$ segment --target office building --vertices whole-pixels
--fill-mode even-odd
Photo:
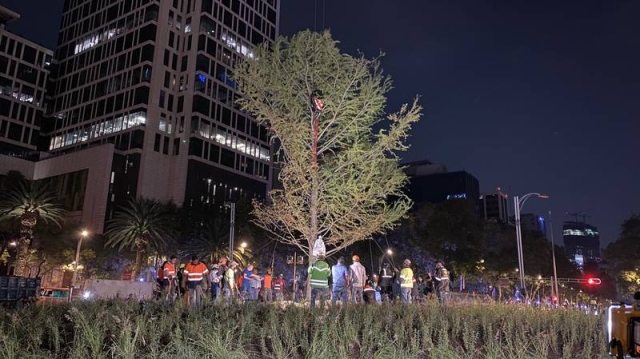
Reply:
[[[31,41],[7,31],[6,27],[7,23],[19,19],[20,15],[0,5],[0,154],[37,159],[37,151],[40,140],[41,125],[46,109],[45,102],[46,92],[53,52]]]
[[[260,43],[273,41],[278,34],[279,4],[276,0],[65,0],[57,48],[53,106],[50,119],[43,125],[49,137],[46,160],[34,164],[13,163],[34,179],[73,173],[81,183],[75,187],[78,204],[78,218],[96,232],[101,234],[105,223],[117,206],[135,195],[177,204],[197,212],[222,209],[224,201],[240,198],[265,198],[271,179],[271,152],[266,130],[233,104],[237,96],[236,85],[228,75],[236,62],[253,58],[253,48]],[[9,165],[4,164],[0,168],[4,173]]]
[[[405,172],[409,177],[409,183],[407,187],[409,197],[416,203],[424,202],[433,203],[438,203],[452,199],[469,199],[475,202],[479,194],[479,182],[474,176],[465,171],[447,172],[445,165],[434,164],[429,161],[419,161],[405,164]]]
[[[499,223],[508,224],[509,222],[508,195],[500,191],[499,192],[484,194],[479,198],[479,209],[485,220]]]
[[[573,221],[563,222],[563,238],[565,250],[570,259],[580,267],[583,267],[586,262],[600,262],[600,242],[599,233],[597,227],[588,224],[583,222]]]

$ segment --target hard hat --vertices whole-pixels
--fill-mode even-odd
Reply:
[[[353,261],[358,261],[359,263],[360,259],[358,255],[353,255],[352,258]]]
[[[410,266],[411,265],[411,261],[409,259],[405,259],[403,263],[403,265],[408,266]]]

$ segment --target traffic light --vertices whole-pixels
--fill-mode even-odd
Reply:
[[[597,278],[588,278],[587,280],[587,284],[592,285],[597,285],[601,284],[601,279]]]

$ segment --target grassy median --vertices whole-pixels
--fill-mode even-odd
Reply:
[[[605,350],[602,318],[575,311],[547,310],[490,304],[457,305],[443,309],[435,304],[421,306],[379,305],[311,310],[293,306],[282,308],[274,305],[208,306],[200,310],[186,310],[180,306],[119,301],[103,301],[56,305],[40,305],[17,309],[1,309],[0,342],[0,359],[7,358],[125,358],[129,359],[152,358],[323,358],[434,358],[438,359],[473,358],[583,358],[602,358]]]

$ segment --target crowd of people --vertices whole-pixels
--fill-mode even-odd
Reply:
[[[377,303],[398,301],[406,304],[424,302],[427,298],[435,296],[442,305],[446,305],[450,287],[449,273],[442,261],[437,261],[434,273],[428,272],[423,276],[414,275],[411,261],[407,258],[402,264],[402,268],[396,268],[386,261],[377,274],[372,273],[368,274],[358,255],[353,255],[351,264],[347,265],[344,257],[340,257],[335,265],[330,266],[322,254],[306,270],[306,275],[286,281],[283,272],[274,277],[271,268],[266,268],[262,271],[250,264],[240,270],[238,263],[223,257],[219,261],[208,266],[196,256],[192,257],[190,262],[177,268],[177,256],[171,256],[158,270],[161,298],[168,301],[173,301],[182,296],[190,307],[201,307],[205,296],[210,296],[215,303],[258,301],[266,302],[283,301],[288,293],[292,293],[292,300],[298,300],[303,296],[301,290],[297,294],[295,289],[301,289],[308,283],[311,288],[310,306],[314,307],[318,300],[323,308],[324,302],[330,300],[332,305],[342,304]]]

